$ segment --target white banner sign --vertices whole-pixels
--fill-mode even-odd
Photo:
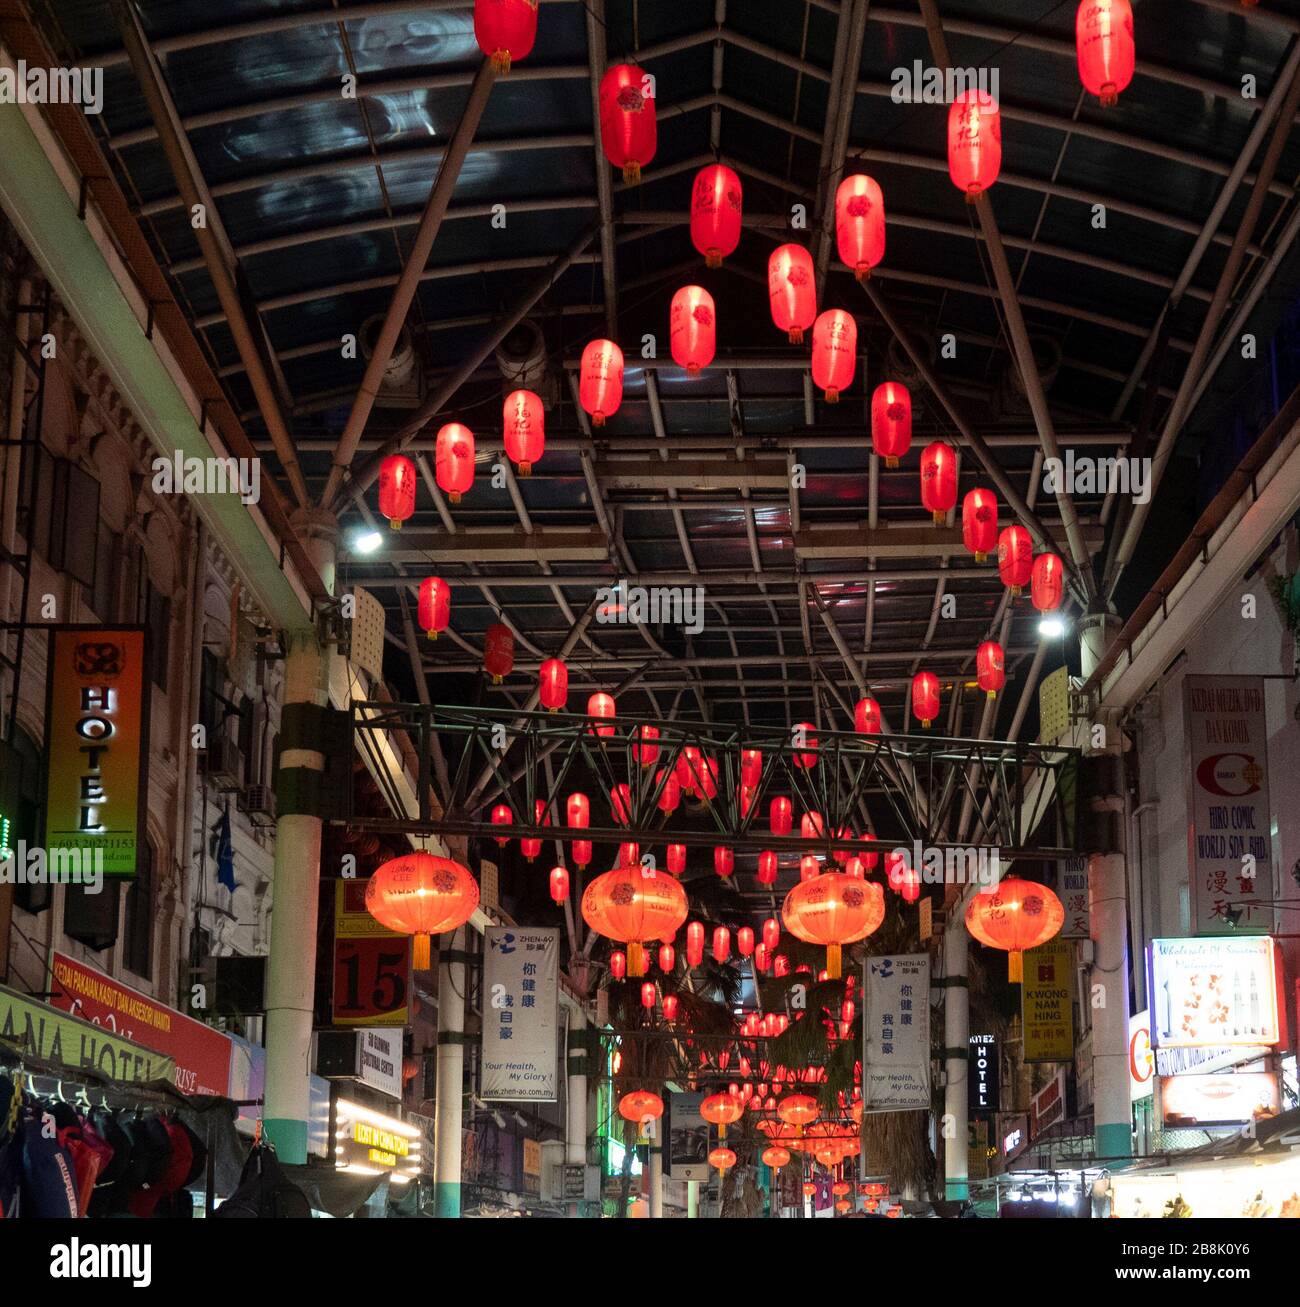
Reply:
[[[368,1028],[358,1032],[360,1044],[360,1080],[387,1095],[400,1099],[402,1095],[403,1040],[404,1030],[400,1028]]]
[[[481,1097],[484,1101],[557,1101],[559,928],[488,927],[485,933]]]
[[[929,956],[924,954],[869,957],[866,964],[864,1015],[863,1098],[865,1111],[930,1109],[930,1099]]]
[[[1189,852],[1195,934],[1220,934],[1226,931],[1268,933],[1273,929],[1272,897],[1271,816],[1264,683],[1261,677],[1187,675],[1184,684],[1185,719],[1189,760]]]

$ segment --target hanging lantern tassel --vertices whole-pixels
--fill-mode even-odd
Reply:
[[[495,73],[501,76],[506,76],[510,73],[511,61],[511,56],[508,49],[498,49],[491,58],[491,64]]]
[[[623,178],[626,185],[636,185],[640,183],[641,179],[641,168],[639,162],[630,160],[623,165]]]
[[[841,978],[842,960],[842,947],[839,943],[828,944],[826,954],[828,978],[836,981]]]
[[[431,937],[426,934],[418,934],[414,936],[413,961],[413,969],[417,971],[428,971],[431,967]]]
[[[1023,952],[1014,950],[1008,953],[1008,983],[1021,984],[1023,980]]]
[[[645,975],[645,951],[641,942],[633,940],[628,942],[626,950],[629,976],[638,977]]]

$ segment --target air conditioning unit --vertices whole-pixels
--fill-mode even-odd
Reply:
[[[244,769],[242,755],[236,744],[225,735],[218,735],[200,757],[201,769],[208,780],[222,792],[236,791],[241,788]]]
[[[253,826],[265,828],[274,826],[276,821],[276,798],[274,789],[261,785],[246,786],[241,792],[237,801],[239,809],[248,815]]]

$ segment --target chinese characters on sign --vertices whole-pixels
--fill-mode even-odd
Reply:
[[[1194,934],[1221,934],[1227,931],[1267,933],[1273,928],[1272,896],[1271,812],[1263,679],[1258,677],[1188,675],[1184,683],[1185,720],[1189,758],[1189,850]]]
[[[558,1048],[558,976],[559,930],[555,928],[488,927],[485,937],[481,1096],[485,1101],[557,1101]]]
[[[1073,1006],[1074,982],[1073,943],[1058,937],[1039,947],[1026,951],[1024,956],[1022,994],[1022,1020],[1024,1036],[1024,1058],[1026,1062],[1071,1061],[1074,1053]]]
[[[867,958],[865,990],[863,1076],[863,1101],[865,1111],[890,1111],[930,1108],[929,954]]]
[[[1058,894],[1065,911],[1065,919],[1060,934],[1060,938],[1090,938],[1090,921],[1088,871],[1088,860],[1086,856],[1062,860],[1058,866]]]

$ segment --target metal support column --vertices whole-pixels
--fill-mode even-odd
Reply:
[[[464,1024],[467,990],[467,968],[464,961],[468,940],[466,928],[462,926],[452,935],[450,948],[441,950],[439,968],[435,1127],[435,1216],[459,1218],[461,1207],[463,1094],[464,1090]]]
[[[945,986],[944,1007],[945,1101],[943,1122],[945,1198],[950,1201],[962,1201],[968,1199],[968,1107],[967,1088],[969,1039],[968,936],[963,915],[955,909],[950,915],[943,937]]]
[[[587,1161],[588,1059],[586,1015],[579,1009],[569,1009],[570,1016],[567,1076],[566,1164],[585,1166]],[[581,1201],[570,1204],[569,1216],[580,1216],[584,1209]]]

